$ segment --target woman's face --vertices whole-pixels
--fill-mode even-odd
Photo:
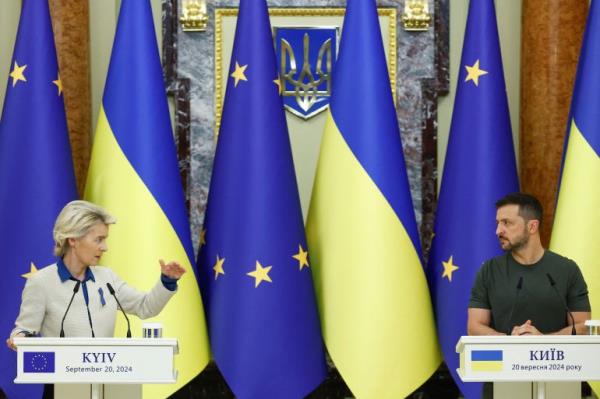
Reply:
[[[108,226],[102,222],[98,222],[90,228],[85,236],[75,239],[69,239],[70,250],[80,263],[81,263],[85,266],[97,265],[101,256],[108,248],[106,242],[108,235]]]

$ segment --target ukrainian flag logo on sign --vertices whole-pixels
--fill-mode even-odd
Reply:
[[[339,28],[335,27],[274,27],[274,34],[279,77],[281,81],[283,99],[285,108],[295,115],[306,120],[327,109],[331,93],[332,71],[337,55],[339,32]]]
[[[471,353],[471,367],[472,371],[486,372],[497,371],[503,371],[503,350],[473,350]]]

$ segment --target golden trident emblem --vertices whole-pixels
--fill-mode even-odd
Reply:
[[[281,39],[281,77],[284,88],[289,84],[293,86],[293,90],[283,90],[283,96],[291,97],[295,97],[297,104],[304,112],[304,114],[294,113],[302,118],[307,119],[324,109],[309,113],[309,111],[313,105],[331,94],[331,75],[332,61],[331,38],[324,41],[319,50],[316,61],[315,75],[313,74],[309,56],[309,36],[306,32],[303,37],[303,59],[302,68],[296,79],[295,77],[298,72],[296,58],[291,45],[285,39]],[[288,56],[290,63],[290,70],[286,71],[286,62]],[[319,86],[323,85],[326,82],[326,89],[319,90]],[[314,79],[316,74],[318,78]]]

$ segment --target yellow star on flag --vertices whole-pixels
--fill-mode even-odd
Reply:
[[[304,266],[309,267],[308,258],[308,252],[303,249],[301,245],[299,245],[299,252],[291,257],[296,258],[299,262],[299,270],[302,270]]]
[[[51,82],[56,85],[58,88],[58,95],[60,96],[62,92],[63,88],[62,82],[60,78],[60,74],[58,74],[58,79]]]
[[[281,95],[282,93],[282,86],[281,81],[279,75],[277,78],[273,80],[273,81],[278,88],[278,94]]]
[[[16,60],[15,59],[14,66],[14,67],[12,71],[9,75],[13,78],[12,87],[14,87],[18,81],[22,81],[25,82],[27,81],[24,75],[24,70],[26,69],[27,65],[19,66]]]
[[[229,75],[234,78],[234,87],[238,87],[237,86],[240,80],[247,81],[247,79],[245,75],[245,71],[248,66],[249,65],[246,65],[240,66],[236,60],[235,68],[234,72]]]
[[[254,271],[247,273],[247,275],[255,278],[255,288],[257,288],[262,281],[272,282],[272,281],[268,274],[272,267],[273,266],[269,266],[263,267],[262,266],[258,260],[256,262],[256,268]]]
[[[469,66],[465,65],[465,67],[467,70],[467,76],[465,80],[465,82],[472,81],[478,87],[478,83],[479,77],[488,73],[487,71],[480,69],[479,63],[479,59],[478,58],[473,66]]]
[[[38,271],[38,270],[34,263],[32,261],[30,264],[30,272],[26,273],[22,275],[21,276],[27,279],[29,278]]]
[[[206,244],[206,229],[203,228],[200,233],[199,244],[200,248],[202,248],[202,246]]]
[[[442,277],[442,278],[447,277],[450,283],[452,280],[452,273],[457,270],[459,269],[459,267],[453,264],[453,256],[450,256],[449,260],[445,262],[442,261],[443,266],[444,270]]]
[[[219,276],[219,274],[225,274],[223,267],[223,264],[225,260],[225,258],[220,258],[217,254],[216,258],[216,262],[214,266],[213,265],[213,269],[215,273],[215,279],[216,281]]]

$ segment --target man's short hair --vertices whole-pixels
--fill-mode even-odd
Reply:
[[[532,194],[518,192],[509,194],[499,200],[495,203],[496,209],[500,208],[507,205],[519,205],[519,216],[523,217],[526,221],[533,220],[538,220],[541,228],[543,217],[543,209],[539,200]]]

